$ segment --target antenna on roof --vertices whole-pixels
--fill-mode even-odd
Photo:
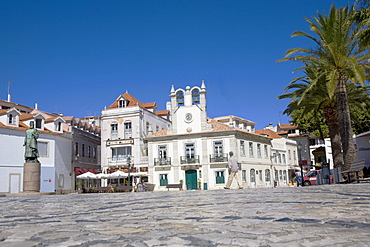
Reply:
[[[11,81],[13,80],[9,80],[7,86],[7,101],[10,102],[11,102],[11,98],[10,89]]]

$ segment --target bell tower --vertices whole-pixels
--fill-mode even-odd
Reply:
[[[184,89],[178,88],[180,89],[175,90],[174,86],[172,86],[170,95],[171,101],[171,109],[172,125],[171,130],[172,134],[179,134],[192,133],[206,131],[207,127],[206,97],[206,88],[203,79],[201,87],[196,86],[192,87],[188,86]]]

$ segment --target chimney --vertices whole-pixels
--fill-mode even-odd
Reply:
[[[35,103],[35,109],[38,110],[38,103]]]
[[[11,94],[8,94],[7,101],[7,102],[11,102]]]

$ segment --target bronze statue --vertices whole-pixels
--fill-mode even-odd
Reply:
[[[26,136],[24,141],[25,151],[25,161],[28,162],[39,162],[37,158],[39,157],[38,152],[37,140],[39,136],[39,135],[37,131],[34,127],[34,123],[32,120],[30,123],[30,130],[29,128],[26,132]]]

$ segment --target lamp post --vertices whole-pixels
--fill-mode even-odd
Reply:
[[[131,163],[131,158],[129,155],[127,158],[128,172],[128,185],[129,187],[131,183],[130,182],[130,177]]]
[[[301,172],[301,186],[304,186],[303,175],[302,160],[301,155],[302,145],[299,141],[297,148],[298,148],[299,162],[299,164]]]

